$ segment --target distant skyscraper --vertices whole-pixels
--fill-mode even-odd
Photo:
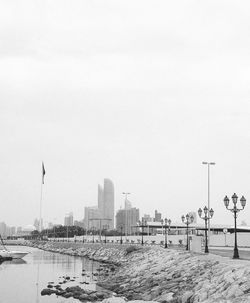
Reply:
[[[102,186],[100,185],[98,185],[98,209],[99,209],[101,214],[105,213],[104,212],[104,191]]]
[[[37,218],[34,220],[34,224],[33,224],[37,231],[38,229],[39,231],[39,226],[40,224],[38,219]]]
[[[155,209],[155,213],[154,222],[161,222],[162,216],[162,214],[156,210]]]
[[[125,201],[125,209],[131,209],[132,207],[132,206],[131,202],[127,199]]]
[[[64,219],[64,226],[73,226],[73,213],[71,212],[67,214]]]
[[[3,238],[6,238],[7,234],[7,224],[6,226],[5,222],[0,222],[0,233]]]
[[[103,199],[103,211],[102,213],[103,219],[109,219],[108,222],[104,223],[104,224],[108,224],[111,229],[115,228],[114,227],[114,187],[113,182],[109,179],[104,179]]]
[[[113,229],[114,227],[114,187],[113,182],[109,179],[104,179],[104,186],[98,185],[98,206],[92,207],[85,207],[84,212],[84,219],[85,227],[90,230],[93,226],[97,229],[102,229],[105,227],[103,226],[108,226],[108,229]]]
[[[116,216],[116,228],[119,232],[121,228],[122,227],[123,232],[129,235],[133,234],[136,230],[137,223],[139,220],[139,209],[131,207],[132,208],[126,209],[121,209],[117,211]]]

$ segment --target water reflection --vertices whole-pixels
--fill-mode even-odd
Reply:
[[[28,263],[24,260],[22,259],[13,259],[10,261],[5,261],[4,260],[5,264],[11,265],[24,264]]]
[[[67,299],[53,295],[49,296],[41,296],[41,290],[47,287],[48,282],[54,282],[53,286],[61,282],[62,287],[67,288],[65,287],[78,285],[83,288],[94,289],[96,288],[96,272],[99,267],[99,263],[84,258],[68,256],[32,248],[23,247],[25,248],[18,247],[18,250],[27,250],[31,253],[27,255],[22,259],[15,259],[11,261],[6,261],[0,264],[1,298],[0,302],[17,303],[15,302],[24,303],[30,302],[43,303],[65,303],[70,301]],[[80,302],[74,299],[73,298],[70,302]],[[68,280],[65,279],[66,276],[71,278]]]

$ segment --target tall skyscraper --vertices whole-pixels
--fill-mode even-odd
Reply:
[[[111,229],[115,228],[114,227],[114,187],[113,182],[109,179],[104,179],[103,198],[103,210],[102,215],[104,220],[109,218],[108,222],[107,222],[103,224],[108,224]]]
[[[99,209],[101,214],[103,214],[104,210],[104,191],[102,186],[98,184],[98,209]]]
[[[97,229],[103,229],[103,228],[108,226],[108,229],[113,229],[114,227],[114,187],[113,182],[109,179],[105,178],[104,181],[104,186],[98,185],[98,205],[93,207],[85,207],[84,212],[84,222],[87,229],[91,229],[93,227]]]

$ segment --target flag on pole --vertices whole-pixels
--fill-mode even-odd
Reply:
[[[44,164],[42,161],[42,184],[44,184],[44,180],[45,172]]]

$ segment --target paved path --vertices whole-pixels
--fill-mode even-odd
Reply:
[[[233,252],[234,248],[232,247],[210,247],[209,250],[209,252],[220,256],[232,258],[233,256]],[[250,248],[239,248],[238,251],[239,251],[239,255],[240,259],[245,260],[249,260],[250,262]]]

